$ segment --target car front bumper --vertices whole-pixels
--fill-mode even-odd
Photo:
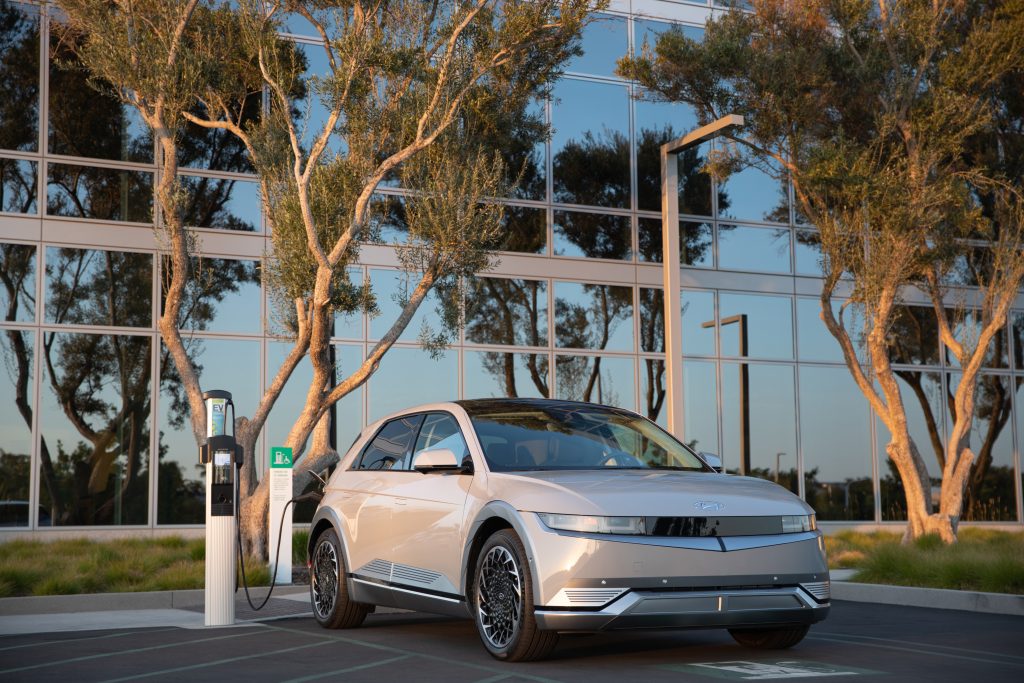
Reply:
[[[540,629],[560,631],[597,631],[639,628],[703,628],[811,624],[825,619],[830,609],[828,602],[819,602],[801,587],[704,591],[629,591],[601,609],[590,611],[571,609],[537,609],[534,615]]]
[[[809,624],[823,620],[829,612],[830,583],[823,541],[819,531],[765,536],[727,537],[672,537],[616,536],[554,531],[543,525],[536,514],[522,512],[535,584],[535,612],[540,628],[563,631],[594,631],[625,628],[750,627],[777,624]]]

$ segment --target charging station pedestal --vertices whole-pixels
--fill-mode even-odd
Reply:
[[[231,395],[228,391],[213,390],[203,393],[207,418],[207,443],[200,448],[200,462],[206,465],[206,526],[204,612],[206,626],[224,626],[234,624],[235,616],[234,596],[236,588],[236,537],[237,472],[241,462],[241,454],[233,436],[227,434],[227,410],[231,402]]]

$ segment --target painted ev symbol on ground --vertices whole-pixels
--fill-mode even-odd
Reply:
[[[721,679],[753,681],[845,676],[883,673],[878,671],[845,666],[837,667],[817,662],[805,662],[793,660],[787,660],[775,662],[761,662],[738,660],[715,662],[705,662],[682,665],[673,665],[661,667],[671,670]]]

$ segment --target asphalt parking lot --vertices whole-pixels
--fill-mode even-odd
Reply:
[[[371,615],[362,628],[348,631],[323,631],[310,616],[287,617],[225,628],[155,628],[39,633],[0,637],[0,681],[236,681],[400,681],[460,683],[525,682],[596,683],[600,681],[782,680],[842,677],[861,680],[1024,681],[1024,618],[1008,616],[836,601],[828,620],[814,627],[800,646],[784,652],[760,652],[738,647],[724,631],[629,632],[564,637],[550,661],[526,664],[504,664],[489,657],[480,645],[471,622],[411,613]]]

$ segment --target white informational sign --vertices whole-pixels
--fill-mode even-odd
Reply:
[[[292,581],[292,531],[294,506],[289,507],[282,527],[281,518],[288,501],[292,498],[292,449],[284,447],[272,447],[270,451],[268,536],[269,542],[268,552],[272,580],[279,585],[290,585]],[[277,552],[279,530],[280,532],[280,556],[274,556]]]

